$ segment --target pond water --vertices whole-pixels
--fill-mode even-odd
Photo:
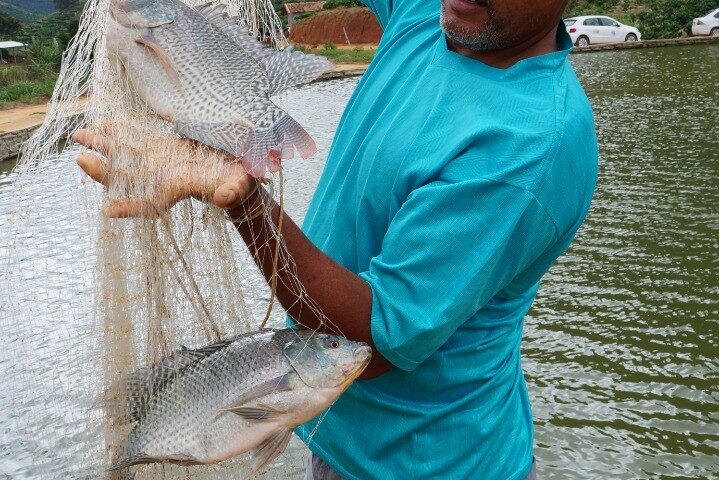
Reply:
[[[539,297],[526,323],[523,357],[535,416],[537,460],[541,479],[716,478],[719,474],[719,130],[719,45],[581,54],[571,57],[594,106],[601,151],[600,178],[592,210],[574,245],[545,278]],[[42,329],[16,326],[0,292],[0,478],[60,478],[50,469],[40,466],[28,451],[42,449],[52,441],[25,437],[14,427],[25,412],[10,407],[12,398],[39,391],[44,377],[11,376],[13,370],[32,361],[54,361],[43,399],[72,395],[73,376],[79,372],[52,352],[53,325],[42,320],[58,307],[75,312],[63,328],[76,328],[78,343],[91,330],[86,319],[91,313],[92,222],[70,201],[72,189],[85,188],[70,156],[56,164],[58,182],[36,186],[43,213],[17,233],[18,216],[12,210],[11,186],[14,180],[7,164],[0,164],[0,264],[12,262],[26,273],[28,283],[42,276],[44,285],[31,309]],[[320,150],[315,159],[286,163],[288,213],[301,220],[318,178],[341,111],[356,84],[356,79],[314,84],[286,95],[281,104],[315,136]],[[12,358],[28,336],[49,338],[43,353],[26,352],[31,360]],[[55,415],[31,419],[51,437],[65,431]],[[287,478],[301,478],[301,447],[293,448],[295,467],[282,470]],[[19,232],[35,246],[32,252],[13,249]],[[82,433],[70,440],[82,445]],[[49,381],[63,375],[64,381]]]

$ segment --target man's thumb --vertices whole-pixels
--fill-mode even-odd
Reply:
[[[214,194],[213,203],[219,207],[224,208],[233,207],[238,198],[238,193],[234,185],[226,183],[216,189]]]

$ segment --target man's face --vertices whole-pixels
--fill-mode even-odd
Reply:
[[[513,47],[547,32],[555,26],[567,2],[566,0],[442,0],[441,21],[442,29],[451,40],[468,49],[480,52],[490,52]]]

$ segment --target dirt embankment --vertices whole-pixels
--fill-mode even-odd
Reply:
[[[322,11],[311,17],[300,21],[293,25],[290,35],[290,42],[309,45],[319,45],[329,42],[339,45],[346,45],[348,39],[351,44],[378,44],[382,31],[373,13],[367,9],[355,7],[356,8],[345,8]]]

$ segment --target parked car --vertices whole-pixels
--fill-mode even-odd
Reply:
[[[710,35],[714,37],[719,37],[719,7],[702,17],[695,18],[692,23],[692,35]]]
[[[623,24],[612,18],[604,16],[580,16],[565,19],[564,23],[571,38],[573,43],[579,47],[585,47],[592,44],[631,42],[641,40],[641,33],[637,28]]]

